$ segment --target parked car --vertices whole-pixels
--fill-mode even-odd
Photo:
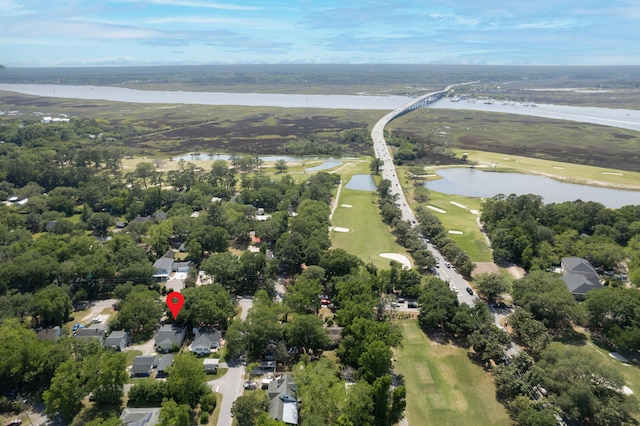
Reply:
[[[397,301],[400,305],[401,304],[405,303],[405,299],[403,298],[398,298]]]
[[[474,294],[472,289],[469,287],[467,287],[466,290],[469,295],[473,295]]]
[[[257,384],[255,381],[251,380],[244,382],[244,389],[250,390],[254,390],[257,388]]]
[[[75,323],[72,329],[73,332],[75,332],[80,328],[80,324],[76,323],[76,325]]]
[[[418,307],[417,302],[413,301],[409,301],[408,303],[407,301],[407,307],[410,308],[416,308]]]
[[[450,262],[446,261],[448,262],[445,262],[445,266],[448,268],[451,268],[451,266]]]

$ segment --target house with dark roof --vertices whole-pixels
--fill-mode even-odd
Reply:
[[[105,337],[106,333],[105,327],[98,324],[96,324],[86,328],[81,328],[76,331],[74,335],[76,339],[87,342],[90,339],[98,339],[101,344],[102,344]]]
[[[588,260],[577,257],[566,257],[561,259],[561,268],[564,275],[562,279],[570,292],[578,300],[584,300],[586,293],[594,289],[602,288],[597,272],[593,267]]]
[[[124,425],[131,426],[153,426],[159,424],[160,411],[160,407],[151,407],[147,408],[125,408],[121,414],[120,419]]]
[[[206,356],[216,351],[220,347],[221,332],[213,329],[202,328],[200,329],[194,329],[194,340],[189,347],[189,350],[194,353],[201,356]]]
[[[62,334],[62,329],[58,326],[50,328],[44,328],[37,331],[37,336],[38,340],[47,341],[52,341],[58,339]]]
[[[114,330],[109,336],[104,339],[103,346],[105,348],[111,348],[117,351],[121,351],[128,345],[130,340],[130,336],[128,332],[123,330]]]
[[[133,362],[130,373],[131,377],[149,377],[154,367],[158,366],[158,358],[155,356],[136,356],[133,360]]]
[[[173,354],[164,354],[160,359],[157,366],[156,371],[156,378],[161,378],[166,377],[166,372],[167,368],[171,366],[173,362],[174,356]]]
[[[297,386],[291,374],[286,373],[269,383],[268,392],[270,402],[269,407],[269,414],[271,418],[283,422],[287,425],[298,425],[298,401],[296,396]]]
[[[166,353],[179,349],[182,345],[186,336],[186,328],[173,324],[164,324],[155,336],[155,347],[158,352]]]

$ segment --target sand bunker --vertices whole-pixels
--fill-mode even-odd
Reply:
[[[622,392],[626,395],[632,395],[634,392],[629,387],[625,386],[622,387]]]
[[[437,212],[442,213],[447,213],[446,210],[441,209],[437,207],[429,205],[427,205],[427,209],[428,208]]]
[[[349,232],[349,229],[347,228],[338,227],[334,227],[333,230],[336,232],[342,232],[344,233]]]
[[[607,172],[601,172],[601,174],[606,175],[623,176],[625,175],[621,173]]]
[[[609,355],[610,356],[615,359],[624,363],[627,363],[628,361],[625,357],[620,354],[616,352],[610,352]]]
[[[453,230],[449,230],[448,233],[451,234],[461,235],[464,233],[461,231]]]
[[[556,169],[563,170],[566,168],[558,166],[554,166],[551,168]]]
[[[381,253],[380,256],[386,259],[388,259],[396,261],[402,264],[404,269],[410,269],[411,267],[411,263],[409,259],[404,255],[397,253]]]
[[[458,207],[465,209],[468,208],[464,205],[453,201],[450,201],[450,204],[452,204]]]
[[[481,214],[480,213],[480,212],[474,209],[470,210],[471,213],[477,215]]]
[[[348,208],[352,208],[352,205],[346,204],[341,204],[341,207]]]

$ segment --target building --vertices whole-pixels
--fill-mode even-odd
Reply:
[[[217,330],[212,330],[203,328],[201,329],[194,329],[194,333],[195,335],[194,340],[189,347],[189,350],[194,353],[201,356],[206,356],[219,349],[221,337],[221,332]]]
[[[87,342],[90,339],[98,339],[101,344],[102,344],[105,338],[106,332],[104,325],[100,324],[94,324],[89,327],[85,328],[80,328],[76,331],[74,335],[76,339]]]
[[[171,366],[173,362],[174,356],[173,354],[164,354],[160,359],[157,366],[156,371],[156,378],[162,378],[166,377],[167,373],[166,372],[167,368]]]
[[[203,360],[203,364],[204,370],[207,373],[216,374],[218,370],[220,359],[218,358],[207,358]]]
[[[123,330],[114,331],[104,340],[103,345],[104,348],[111,348],[117,351],[121,351],[128,345],[130,341],[130,337],[129,333]]]
[[[577,257],[566,257],[561,259],[561,268],[564,275],[562,278],[571,294],[578,300],[584,300],[586,293],[594,289],[602,288],[598,275],[590,262],[585,259]]]
[[[62,334],[62,329],[58,326],[50,328],[44,328],[37,331],[37,336],[38,340],[47,341],[52,341],[58,339]]]
[[[136,356],[133,360],[133,364],[130,373],[131,377],[148,377],[151,375],[153,368],[157,367],[158,363],[158,358],[155,356]]]
[[[286,373],[269,383],[268,392],[270,401],[269,408],[269,414],[273,419],[284,422],[287,425],[298,425],[298,401],[296,396],[297,386],[291,374]]]
[[[164,324],[155,336],[155,347],[158,352],[166,353],[179,349],[182,345],[186,336],[186,328],[173,324]]]
[[[121,414],[120,419],[124,425],[131,426],[153,426],[159,424],[160,407],[152,407],[150,408],[125,408]]]

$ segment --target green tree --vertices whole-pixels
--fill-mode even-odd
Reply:
[[[89,387],[92,391],[97,403],[103,405],[112,404],[122,398],[123,394],[124,385],[127,381],[128,377],[126,370],[126,357],[124,353],[107,350],[96,356],[98,361],[93,364],[97,367],[91,371],[86,372],[89,378]]]
[[[232,298],[225,288],[218,284],[214,284],[192,288],[188,288],[183,291],[185,302],[177,320],[186,322],[189,328],[210,325],[223,329],[227,329],[230,320],[235,314],[235,307]]]
[[[320,350],[324,348],[328,345],[329,341],[327,330],[323,326],[323,322],[321,318],[315,315],[296,315],[291,323],[287,324],[284,331],[289,346],[297,347],[301,353],[306,353],[310,351]]]
[[[263,413],[269,409],[269,401],[267,393],[261,396],[257,393],[250,393],[252,394],[239,396],[233,403],[231,410],[232,415],[239,425],[244,426],[249,426],[256,425],[257,420]]]
[[[36,291],[33,309],[33,313],[40,325],[45,326],[56,325],[61,326],[68,317],[73,307],[69,296],[68,291],[57,285],[52,284],[37,292]]]
[[[138,341],[150,336],[159,320],[163,312],[163,308],[157,293],[143,288],[142,290],[134,289],[120,304],[118,314],[112,328],[118,329],[121,328],[129,331],[133,341]]]
[[[290,307],[295,312],[302,314],[313,313],[317,313],[320,307],[320,301],[319,296],[322,292],[322,287],[320,283],[320,279],[309,278],[305,275],[299,275],[294,284],[289,286],[284,297],[284,303]]]
[[[364,380],[359,380],[347,389],[346,401],[342,415],[344,424],[359,425],[370,425],[374,423],[373,410],[374,412],[373,396],[372,394],[373,390],[372,386]]]
[[[53,416],[57,414],[61,415],[65,422],[70,423],[74,416],[81,409],[81,401],[86,393],[82,386],[79,364],[73,359],[68,359],[57,368],[48,390],[44,391],[43,395],[43,399],[45,403],[46,413]]]
[[[551,341],[551,336],[542,322],[535,320],[530,312],[522,309],[518,309],[511,314],[507,319],[507,323],[513,330],[515,335],[533,356],[539,356],[542,351],[548,346]]]
[[[443,329],[450,323],[456,312],[459,305],[457,297],[455,293],[449,289],[447,283],[439,279],[433,278],[428,280],[424,289],[419,299],[420,310],[418,318],[421,327],[427,329]]]
[[[184,353],[175,357],[173,365],[168,368],[166,385],[170,396],[177,402],[181,404],[189,404],[192,408],[196,405],[202,396],[210,391],[206,383],[206,374],[202,366],[202,362],[194,355],[190,353]]]
[[[300,409],[301,425],[306,426],[334,425],[341,413],[340,407],[344,404],[346,394],[344,385],[339,378],[337,365],[327,358],[321,358],[316,362],[306,363],[301,361],[294,369],[296,380],[298,386],[297,397],[304,401],[314,401],[309,404],[301,404]]]
[[[357,360],[360,367],[359,371],[361,375],[367,382],[372,383],[378,378],[388,373],[388,372],[392,366],[391,358],[392,356],[392,352],[390,348],[385,342],[379,340],[375,340],[365,345],[364,351]]]
[[[404,413],[406,406],[406,390],[404,386],[400,386],[391,390],[392,380],[390,374],[386,374],[377,378],[372,385],[373,390],[374,412],[375,421],[374,425],[379,426],[384,426],[393,425],[399,422],[404,417]]]
[[[103,213],[101,212],[92,214],[90,218],[87,221],[87,226],[91,231],[92,229],[97,236],[104,236],[107,234],[108,228],[114,224],[114,220],[112,216],[108,213]]]
[[[165,399],[162,403],[159,419],[159,424],[162,426],[190,426],[190,420],[191,408],[185,404],[178,404],[174,401]]]
[[[477,288],[478,292],[490,303],[495,303],[502,294],[508,291],[508,284],[504,276],[499,273],[485,273],[480,275],[476,278]]]
[[[143,180],[144,189],[147,189],[147,179],[151,178],[155,175],[156,171],[155,165],[153,163],[145,162],[139,162],[135,168],[134,175],[139,178]]]

